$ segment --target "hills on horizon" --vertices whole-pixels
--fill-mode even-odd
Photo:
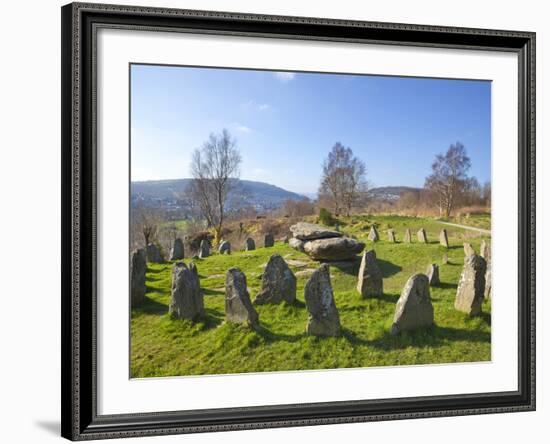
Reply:
[[[237,209],[244,206],[253,206],[259,211],[266,211],[278,208],[287,200],[315,199],[317,195],[310,193],[296,193],[265,182],[236,179],[228,197],[229,208]],[[131,200],[134,205],[140,204],[148,206],[174,208],[186,207],[190,204],[186,192],[193,178],[140,181],[131,182]],[[404,186],[387,186],[371,188],[368,192],[369,198],[380,201],[393,202],[397,201],[404,192],[421,190],[419,188]]]

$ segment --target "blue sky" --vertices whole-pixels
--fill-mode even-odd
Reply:
[[[481,183],[490,180],[491,148],[491,83],[486,81],[411,78],[378,76],[281,72],[144,65],[131,65],[131,94],[132,180],[152,180],[190,177],[189,165],[192,151],[201,146],[211,133],[227,128],[236,139],[242,157],[241,178],[267,182],[295,192],[314,193],[318,188],[322,162],[336,141],[351,148],[366,164],[368,181],[374,186],[404,185],[422,186],[436,154],[444,152],[452,142],[462,141],[472,161],[471,175],[476,176]]]

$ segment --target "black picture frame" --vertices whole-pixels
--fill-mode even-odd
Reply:
[[[294,17],[78,3],[63,6],[61,39],[62,55],[62,127],[62,307],[62,437],[78,440],[277,427],[526,411],[535,410],[535,33],[526,32]],[[517,54],[519,69],[519,131],[518,148],[519,170],[519,227],[518,348],[518,391],[458,395],[267,406],[100,416],[96,408],[97,397],[95,364],[96,336],[96,178],[97,174],[95,136],[95,38],[98,27],[208,33],[362,43],[368,43],[511,52]]]

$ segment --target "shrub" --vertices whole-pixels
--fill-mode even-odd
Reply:
[[[320,208],[319,213],[319,221],[323,224],[329,226],[333,226],[336,222],[336,221],[333,217],[331,212],[325,208]]]

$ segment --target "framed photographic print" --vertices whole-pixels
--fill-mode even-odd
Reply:
[[[75,440],[523,411],[535,409],[535,34],[525,32],[75,3],[62,7],[62,436]]]

